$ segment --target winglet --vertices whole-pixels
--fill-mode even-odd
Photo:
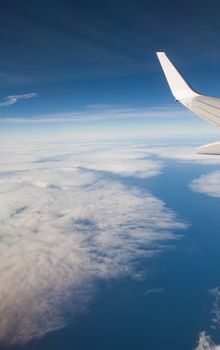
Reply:
[[[159,60],[165,75],[170,88],[176,100],[180,100],[188,98],[192,98],[198,96],[199,94],[194,90],[192,88],[185,80],[175,67],[167,56],[164,52],[156,52],[157,56]]]

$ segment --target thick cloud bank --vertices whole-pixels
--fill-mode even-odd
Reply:
[[[130,175],[143,178],[159,174],[160,164],[144,157],[143,152],[132,152],[124,146],[120,149],[107,146],[100,148],[94,145],[60,145],[13,147],[5,144],[2,155],[0,174],[0,204],[1,208],[0,221],[0,272],[1,276],[0,293],[0,338],[2,342],[24,343],[34,338],[40,337],[49,331],[61,328],[77,313],[82,311],[88,306],[88,302],[94,294],[97,281],[124,276],[139,278],[141,273],[138,262],[141,258],[149,257],[164,248],[166,242],[175,238],[173,230],[185,228],[185,225],[177,220],[174,213],[165,207],[164,203],[147,192],[141,192],[137,188],[124,186],[119,180],[106,178],[102,171],[125,176]]]

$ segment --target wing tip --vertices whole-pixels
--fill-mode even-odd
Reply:
[[[165,52],[160,51],[156,52],[156,53],[166,78],[171,90],[176,100],[182,100],[186,98],[193,98],[199,95],[198,94],[195,90],[194,90],[177,69],[175,66],[166,54]]]
[[[156,54],[158,58],[163,57],[161,56],[166,56],[166,53],[162,51],[157,51]]]
[[[198,147],[197,150],[197,154],[215,155],[220,155],[220,142],[216,142],[208,144]]]

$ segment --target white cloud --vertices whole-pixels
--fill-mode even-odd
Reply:
[[[158,160],[152,160],[147,153],[145,149],[133,147],[128,145],[120,145],[113,143],[101,143],[100,145],[92,143],[74,144],[57,144],[56,146],[48,144],[47,145],[43,144],[39,145],[34,149],[27,151],[27,145],[24,149],[21,145],[15,157],[14,150],[11,146],[3,143],[1,156],[2,160],[1,165],[1,171],[9,172],[15,172],[28,170],[41,168],[45,164],[50,163],[50,168],[54,167],[57,168],[57,164],[64,170],[72,171],[76,168],[81,168],[85,170],[101,171],[116,174],[123,176],[133,176],[141,178],[146,178],[160,174],[162,170],[163,166],[162,162]]]
[[[210,336],[208,335],[207,335],[204,331],[199,334],[198,346],[194,349],[197,350],[219,350],[220,348],[220,346],[219,345],[215,345]]]
[[[30,99],[38,96],[38,94],[36,93],[26,93],[28,94],[17,95],[13,95],[5,97],[3,102],[0,102],[0,107],[2,107],[9,106],[14,104],[18,101],[24,99]]]
[[[198,178],[193,180],[190,185],[191,189],[196,192],[202,193],[212,197],[220,197],[220,173],[218,170],[217,172],[213,172],[206,175],[203,175]]]
[[[91,152],[84,153],[84,157],[83,157],[85,165],[84,165],[87,169],[110,172],[115,174],[119,174],[123,176],[133,176],[141,178],[145,178],[156,175],[161,174],[162,164],[159,160],[155,161],[149,158],[145,151],[136,149],[131,146],[120,147],[112,145],[104,148],[104,150],[96,149]]]
[[[106,145],[98,150],[96,145],[47,144],[28,148],[7,146],[1,154],[0,180],[1,184],[0,197],[0,272],[1,276],[0,295],[0,340],[11,343],[24,343],[33,338],[40,337],[49,331],[61,328],[77,313],[84,311],[96,289],[96,281],[123,276],[138,278],[142,272],[138,264],[139,259],[150,257],[165,248],[167,243],[177,238],[173,231],[185,228],[187,226],[178,220],[173,212],[167,208],[163,202],[151,194],[132,187],[126,187],[116,180],[107,180],[100,170],[125,175],[144,177],[143,173],[156,174],[160,168],[160,164],[149,162],[143,156],[142,152],[134,151],[129,162],[129,156],[125,146],[112,149]],[[103,162],[104,159],[109,160],[110,166]]]

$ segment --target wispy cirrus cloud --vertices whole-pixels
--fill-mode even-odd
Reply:
[[[104,176],[103,171],[120,175],[142,177],[145,171],[147,177],[157,175],[160,165],[143,158],[143,152],[137,150],[132,153],[130,147],[114,147],[106,145],[102,147],[92,144],[68,144],[38,145],[21,148],[8,145],[1,154],[0,184],[1,182],[0,201],[1,214],[0,223],[0,272],[1,276],[0,295],[0,312],[2,316],[0,322],[0,340],[9,343],[25,343],[31,339],[40,337],[49,331],[55,330],[65,326],[76,314],[86,309],[96,290],[96,281],[128,276],[135,279],[140,278],[143,272],[138,262],[159,253],[166,248],[166,243],[176,239],[175,231],[186,227],[162,201],[146,191],[123,185],[119,178],[112,179]],[[104,158],[109,159],[110,167],[105,164],[99,167]],[[141,163],[147,162],[144,168]],[[149,172],[146,170],[149,163]],[[130,161],[128,155],[131,152]]]
[[[9,117],[0,119],[0,123],[24,123],[65,122],[86,122],[91,121],[114,120],[134,119],[157,118],[162,118],[185,117],[190,116],[189,112],[175,108],[171,106],[153,107],[138,107],[136,108],[119,106],[109,105],[91,105],[84,108],[78,111],[59,113],[44,114],[22,118],[17,118]],[[3,104],[6,105],[12,104],[17,101],[13,102],[18,96],[9,96]],[[31,98],[36,96],[25,97],[27,98]]]
[[[34,92],[35,93],[30,93],[19,95],[11,95],[4,98],[3,102],[0,102],[0,107],[4,107],[12,105],[16,103],[20,100],[30,99],[38,96],[38,94]]]

